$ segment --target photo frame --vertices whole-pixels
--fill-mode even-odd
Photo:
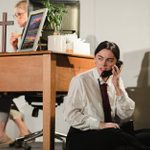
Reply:
[[[36,51],[38,47],[38,42],[40,38],[42,29],[46,18],[47,12],[47,8],[43,8],[45,9],[41,9],[34,11],[30,12],[27,24],[26,25],[22,38],[19,46],[18,51]]]

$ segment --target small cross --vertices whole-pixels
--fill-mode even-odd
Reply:
[[[7,34],[7,25],[13,25],[14,23],[14,21],[7,21],[7,14],[5,11],[3,14],[3,19],[4,20],[0,21],[0,26],[2,26],[2,52],[6,52],[6,48]]]

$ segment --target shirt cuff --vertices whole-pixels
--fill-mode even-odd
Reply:
[[[125,95],[124,94],[120,96],[117,96],[117,101],[122,102],[124,102],[125,98]]]
[[[94,118],[89,117],[91,118],[88,119],[88,123],[90,127],[90,129],[99,129],[99,127],[100,121]]]

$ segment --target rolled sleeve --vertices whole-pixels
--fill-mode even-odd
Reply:
[[[132,116],[134,112],[135,106],[135,102],[126,95],[121,95],[123,96],[117,96],[117,100],[116,109],[117,115],[122,119],[126,119],[132,117]]]

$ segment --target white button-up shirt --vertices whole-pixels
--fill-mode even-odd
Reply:
[[[99,79],[102,85],[104,83],[98,72],[96,68],[93,68],[93,69],[78,75],[72,79],[70,85],[69,89],[68,94],[64,99],[65,104],[64,111],[64,115],[65,121],[67,121],[68,122],[70,126],[83,130],[94,129],[98,129],[100,125],[100,122],[104,122],[104,114],[102,104],[102,99],[100,90],[98,80]],[[117,96],[116,93],[114,86],[112,82],[112,77],[111,75],[107,81],[108,86],[107,90],[111,107],[111,113],[112,117],[118,116],[123,120],[131,117],[134,111],[135,105],[134,101],[129,98],[127,93],[125,90],[122,80],[120,78],[120,86],[123,92],[123,96]]]

